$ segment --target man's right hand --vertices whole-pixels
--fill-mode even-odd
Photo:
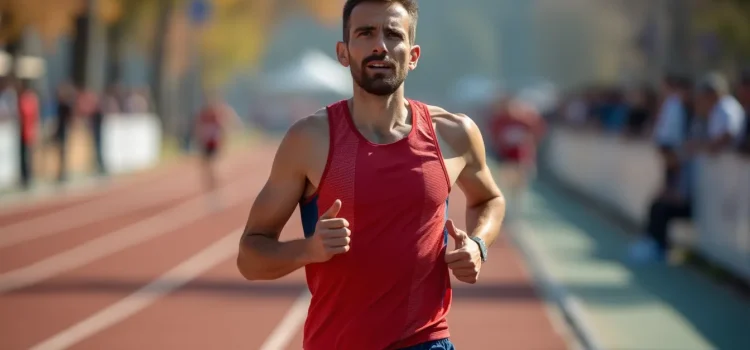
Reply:
[[[321,263],[330,260],[334,255],[346,253],[349,249],[351,231],[349,229],[349,224],[346,219],[337,217],[342,205],[341,200],[336,200],[328,210],[320,216],[315,232],[308,240],[308,252],[311,263]]]

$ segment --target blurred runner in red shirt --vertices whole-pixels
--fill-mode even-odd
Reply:
[[[202,164],[206,183],[208,190],[214,190],[216,185],[216,180],[214,166],[215,158],[226,140],[226,134],[229,124],[240,121],[233,109],[215,94],[210,94],[207,99],[207,103],[197,116],[195,127],[195,134],[201,151],[202,159]]]
[[[28,188],[33,177],[33,167],[34,161],[33,150],[37,140],[40,117],[39,99],[36,93],[31,87],[29,81],[23,81],[20,85],[20,93],[18,97],[18,110],[20,122],[21,140],[20,148],[21,154],[21,183],[24,188]]]
[[[519,211],[521,198],[526,189],[528,182],[533,179],[536,171],[536,159],[537,147],[545,131],[546,126],[544,121],[534,107],[510,97],[505,97],[498,102],[490,119],[491,129],[491,138],[496,155],[501,164],[500,169],[501,183],[504,191],[508,191],[511,203],[509,209],[513,207]]]

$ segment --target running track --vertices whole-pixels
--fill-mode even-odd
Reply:
[[[107,187],[72,196],[48,198],[31,204],[3,205],[0,209],[0,349],[109,349],[301,349],[301,327],[306,313],[304,275],[301,270],[276,282],[247,282],[236,272],[235,259],[240,232],[253,199],[265,180],[276,144],[271,142],[247,151],[226,156],[220,162],[221,188],[213,195],[203,191],[196,163],[190,160],[118,181]],[[519,255],[504,238],[491,248],[491,260],[484,266],[479,283],[473,286],[454,282],[455,300],[449,319],[457,349],[532,349],[545,350],[566,349],[565,335],[553,314],[538,297]],[[451,217],[463,228],[463,198],[459,189],[451,200]],[[301,237],[301,226],[296,212],[281,237]]]

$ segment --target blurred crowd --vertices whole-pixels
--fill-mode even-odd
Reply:
[[[742,71],[734,80],[720,73],[710,73],[696,81],[681,75],[668,75],[663,80],[661,86],[655,87],[644,85],[627,89],[619,87],[587,87],[571,93],[564,99],[554,117],[555,121],[565,125],[639,138],[651,138],[660,145],[674,146],[690,139],[693,132],[700,133],[702,127],[706,133],[715,134],[725,129],[730,135],[722,135],[721,150],[733,149],[750,154],[750,125],[746,122],[750,103],[750,69]]]
[[[591,88],[572,94],[562,103],[554,120],[561,125],[628,137],[650,140],[661,157],[664,183],[661,191],[655,194],[643,227],[643,239],[633,247],[634,256],[640,259],[666,259],[671,249],[668,227],[675,219],[690,220],[693,216],[694,181],[696,160],[699,155],[714,155],[730,152],[750,157],[750,70],[745,70],[734,79],[720,73],[710,73],[695,81],[686,76],[670,75],[664,78],[662,85],[658,89],[640,88],[630,90]]]
[[[102,126],[106,118],[121,117],[131,114],[149,112],[151,103],[149,90],[145,88],[126,89],[121,84],[113,84],[100,94],[68,82],[61,83],[57,88],[54,97],[48,101],[43,100],[34,88],[31,80],[7,77],[0,77],[0,123],[15,122],[19,136],[19,177],[21,187],[28,188],[35,178],[34,163],[35,153],[38,149],[50,146],[56,149],[58,163],[57,182],[65,182],[68,178],[68,153],[71,131],[74,126],[80,123],[88,129],[92,139],[95,170],[100,176],[107,173],[103,157],[103,137]]]

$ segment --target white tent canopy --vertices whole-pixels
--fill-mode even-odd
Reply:
[[[352,93],[352,79],[349,70],[337,61],[317,50],[312,50],[305,53],[293,63],[279,70],[272,72],[266,76],[264,88],[267,92],[280,93],[327,94],[331,93],[349,97]]]

